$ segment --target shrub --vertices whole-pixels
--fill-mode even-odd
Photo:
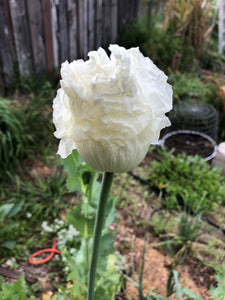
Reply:
[[[220,102],[219,96],[218,91],[219,93],[218,87],[215,83],[211,82],[204,82],[204,77],[201,78],[198,74],[190,73],[172,73],[174,74],[170,74],[169,79],[170,84],[173,86],[173,98],[175,103],[176,103],[182,100],[189,100],[198,99],[204,101],[213,105],[216,106],[218,101]]]
[[[162,27],[162,18],[158,16],[152,19],[150,27],[148,29],[147,23],[145,19],[140,19],[138,23],[130,24],[125,32],[122,37],[118,40],[118,44],[126,48],[135,47],[139,46],[141,51],[145,56],[149,56],[157,66],[161,69],[166,72],[173,70],[189,70],[196,69],[197,65],[197,61],[193,60],[194,48],[190,45],[186,45],[180,37],[175,37],[173,33],[169,32],[165,32]]]
[[[217,168],[213,168],[203,159],[198,156],[188,156],[184,154],[174,157],[171,156],[171,152],[162,151],[162,161],[153,161],[151,164],[151,168],[149,176],[151,185],[159,190],[163,191],[165,196],[163,202],[166,207],[170,209],[178,209],[179,207],[178,201],[183,206],[189,207],[189,209],[200,212],[211,211],[214,207],[214,203],[220,203],[225,200],[224,178],[221,174],[221,170]]]

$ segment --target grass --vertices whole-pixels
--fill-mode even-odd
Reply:
[[[32,137],[26,129],[26,125],[24,121],[23,116],[19,109],[15,107],[15,101],[4,100],[2,98],[0,101],[0,137],[1,141],[0,154],[0,178],[2,178],[5,173],[11,171],[13,167],[19,164],[19,160],[26,155],[26,149],[28,145],[32,140]]]

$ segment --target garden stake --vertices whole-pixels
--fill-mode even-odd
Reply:
[[[99,252],[100,243],[101,239],[102,228],[104,223],[105,211],[107,200],[110,190],[112,183],[114,173],[106,172],[105,171],[103,178],[102,186],[97,211],[94,230],[94,236],[92,254],[90,268],[89,272],[88,289],[88,300],[93,300],[94,294],[95,278],[96,274],[96,270]]]

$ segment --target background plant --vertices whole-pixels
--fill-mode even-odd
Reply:
[[[179,204],[185,208],[185,206],[197,212],[211,211],[216,203],[222,203],[224,198],[223,191],[224,179],[221,175],[221,170],[216,168],[212,168],[205,160],[197,156],[188,156],[185,154],[175,157],[171,155],[173,153],[165,151],[161,151],[162,157],[162,161],[153,161],[151,165],[149,177],[151,185],[159,190],[162,190],[165,196],[163,200],[164,205],[169,209],[178,209],[180,208]]]
[[[127,48],[132,47],[140,47],[140,49],[145,56],[149,56],[158,67],[167,73],[173,70],[189,70],[193,69],[196,70],[195,66],[198,62],[193,61],[193,56],[194,50],[192,46],[185,45],[180,37],[175,37],[173,33],[163,31],[162,25],[163,23],[163,16],[155,16],[151,22],[150,27],[148,27],[146,18],[140,19],[138,23],[133,23],[128,27],[123,36],[119,39],[118,43],[123,46]]]
[[[181,0],[177,1],[169,0],[167,6],[163,28],[167,32],[172,32],[176,38],[178,35],[186,44],[194,47],[196,55],[198,56],[207,36],[212,29],[214,25],[209,23],[210,15],[212,11],[212,1],[206,0],[207,1],[199,0]]]
[[[211,232],[205,225],[202,220],[200,215],[191,216],[186,213],[182,213],[175,217],[177,218],[171,217],[173,221],[173,228],[169,233],[168,231],[163,234],[160,234],[160,238],[164,240],[156,245],[159,246],[166,246],[166,249],[172,259],[172,268],[175,269],[180,265],[184,263],[188,253],[190,254],[192,249],[193,244],[198,241],[199,237],[208,232]]]
[[[8,300],[12,299],[19,300],[37,300],[37,298],[32,295],[32,291],[31,290],[26,283],[24,276],[24,274],[22,274],[19,280],[11,284],[4,283],[3,279],[4,278],[0,277],[0,296],[2,300]]]
[[[219,95],[219,89],[218,85],[214,82],[207,81],[204,77],[197,74],[191,73],[172,73],[169,77],[169,81],[173,87],[173,94],[174,104],[179,103],[177,102],[196,99],[212,104],[216,108],[221,101]]]
[[[0,101],[0,136],[1,140],[0,151],[0,177],[6,179],[6,174],[11,174],[15,167],[22,166],[23,159],[29,156],[38,157],[43,152],[49,149],[53,144],[53,139],[52,134],[53,130],[53,126],[50,120],[51,112],[51,107],[50,107],[53,96],[53,88],[50,82],[46,81],[40,85],[38,90],[30,92],[26,97],[17,95],[18,99],[14,101],[1,98]]]
[[[36,246],[35,235],[39,230],[42,222],[48,220],[52,220],[61,216],[63,210],[68,207],[68,190],[66,189],[65,182],[66,178],[61,169],[56,168],[50,176],[42,178],[42,179],[36,175],[31,179],[25,179],[21,180],[18,176],[10,177],[13,184],[9,193],[9,183],[4,186],[1,191],[0,220],[0,246],[1,252],[0,259],[3,257],[7,258],[8,257],[15,256],[24,259],[25,255],[29,256],[29,252],[28,249]],[[46,243],[46,237],[39,240],[38,244]],[[31,228],[33,228],[33,232],[31,232]]]
[[[27,132],[26,128],[26,124],[24,121],[23,115],[17,107],[15,107],[15,102],[3,100],[1,98],[0,103],[0,137],[1,141],[0,148],[0,179],[2,179],[4,175],[8,172],[12,171],[13,167],[19,164],[20,159],[21,159],[25,156],[27,148],[32,139],[31,135]]]

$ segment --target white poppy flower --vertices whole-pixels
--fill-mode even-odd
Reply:
[[[131,170],[139,164],[146,154],[150,145],[158,142],[161,129],[171,124],[165,114],[172,109],[172,88],[167,82],[167,76],[153,64],[149,58],[143,56],[138,48],[127,49],[112,44],[109,48],[112,56],[107,56],[106,52],[101,48],[96,51],[89,52],[89,61],[77,60],[70,63],[66,62],[62,64],[61,71],[62,78],[61,85],[53,104],[53,120],[56,127],[55,136],[60,139],[58,154],[64,159],[71,153],[73,149],[77,149],[83,160],[94,169],[107,172],[125,172]]]

